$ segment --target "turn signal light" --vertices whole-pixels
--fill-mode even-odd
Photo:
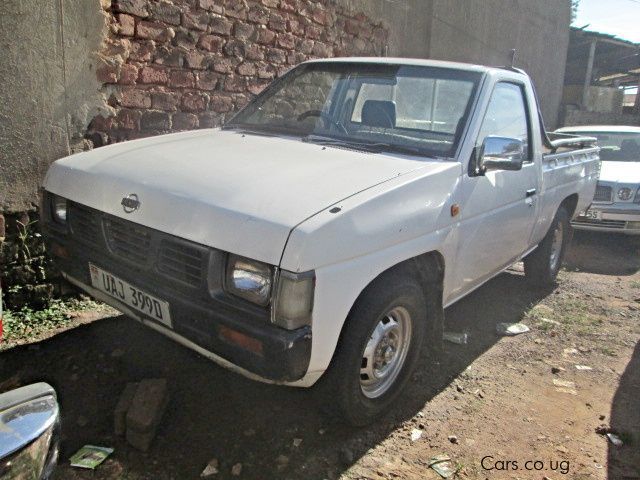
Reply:
[[[219,338],[227,342],[238,346],[261,356],[263,355],[263,346],[262,342],[245,334],[224,326],[219,326],[218,331]]]

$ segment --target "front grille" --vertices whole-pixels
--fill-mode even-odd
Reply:
[[[598,184],[595,193],[594,197],[594,201],[603,202],[611,202],[612,192],[612,187]]]
[[[148,265],[151,243],[151,235],[150,230],[130,222],[114,218],[107,218],[104,222],[107,243],[111,251],[115,254],[127,260],[143,265]]]
[[[162,240],[160,244],[158,262],[158,270],[163,273],[183,282],[187,283],[193,286],[198,286],[203,278],[203,267],[206,263],[206,249],[199,248],[170,240]]]
[[[211,249],[108,214],[70,201],[69,214],[71,233],[74,238],[84,243],[103,250],[106,246],[112,256],[143,268],[148,271],[158,273],[170,280],[193,287],[201,287],[206,276]]]
[[[616,220],[595,220],[584,218],[578,217],[573,223],[586,226],[605,228],[624,229],[626,226],[626,221]]]
[[[85,243],[94,244],[98,243],[100,236],[100,224],[97,217],[94,215],[92,210],[79,204],[71,203],[69,209],[69,222],[73,233],[77,239]]]

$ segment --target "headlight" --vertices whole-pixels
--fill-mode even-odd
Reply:
[[[631,198],[632,194],[632,190],[630,188],[624,187],[619,189],[617,195],[619,199],[623,201],[627,201]]]
[[[67,213],[68,209],[67,200],[64,198],[56,195],[52,195],[52,214],[53,220],[57,223],[61,224],[65,224],[67,220]]]
[[[272,269],[269,265],[242,257],[235,255],[229,255],[226,273],[226,289],[232,294],[256,304],[262,306],[268,305],[270,300],[273,274]]]
[[[315,274],[313,271],[297,274],[283,270],[281,270],[278,277],[276,299],[272,311],[272,322],[281,327],[291,330],[299,328],[303,326],[311,324],[311,316],[313,305],[313,301],[315,286]]]

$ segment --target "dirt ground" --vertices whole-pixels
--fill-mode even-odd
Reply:
[[[576,235],[556,289],[547,292],[530,288],[517,265],[446,311],[447,330],[469,333],[468,345],[446,344],[443,358],[436,363],[426,360],[394,411],[371,427],[360,429],[348,428],[321,414],[312,390],[300,390],[257,384],[225,370],[156,333],[119,315],[83,324],[36,343],[15,347],[0,353],[0,389],[45,380],[57,389],[63,414],[61,457],[56,479],[195,479],[213,457],[219,461],[219,473],[211,478],[280,479],[324,479],[441,478],[427,465],[434,455],[448,454],[459,478],[639,479],[640,471],[640,243],[616,236]],[[168,379],[171,395],[169,406],[150,451],[142,454],[113,433],[113,409],[126,382],[159,377]],[[112,457],[93,473],[69,468],[68,457],[86,443],[116,448]],[[530,326],[531,332],[514,337],[499,337],[495,332],[496,323],[521,321]],[[616,447],[595,430],[604,424],[625,443]],[[233,465],[242,464],[239,476],[231,475]]]

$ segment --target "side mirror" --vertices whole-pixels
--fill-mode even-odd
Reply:
[[[57,462],[59,426],[59,408],[54,389],[46,383],[37,383],[0,394],[0,479],[35,479],[44,480],[50,477]]]
[[[492,136],[487,136],[484,140],[478,157],[477,166],[477,173],[482,174],[488,171],[497,170],[507,170],[516,171],[522,169],[525,152],[523,141],[515,138]]]

